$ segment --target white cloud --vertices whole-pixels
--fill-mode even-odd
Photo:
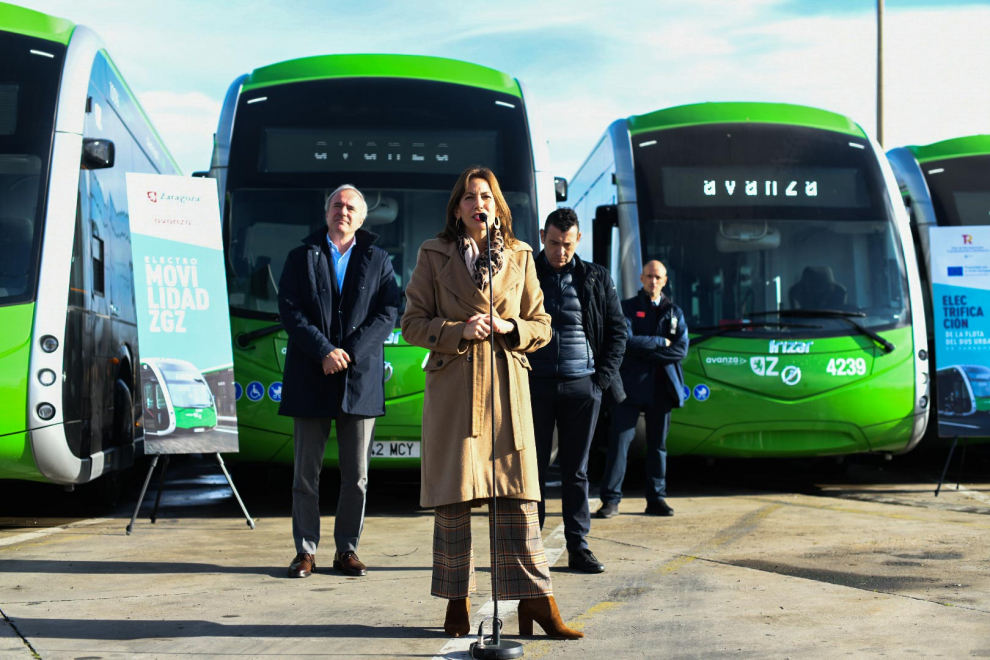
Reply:
[[[548,2],[510,0],[491,6],[467,6],[456,0],[425,3],[389,2],[360,3],[286,0],[277,7],[265,2],[207,2],[175,0],[164,10],[162,3],[137,0],[24,0],[27,5],[90,25],[100,33],[132,88],[151,104],[157,91],[173,92],[175,100],[150,113],[186,171],[206,167],[218,109],[230,80],[264,64],[315,54],[350,52],[397,52],[452,57],[497,68],[523,80],[539,100],[558,173],[571,177],[611,120],[685,103],[735,100],[789,102],[816,106],[850,115],[872,135],[875,131],[875,28],[872,2],[864,2],[862,12],[830,11],[812,0],[702,0],[691,3],[674,0],[620,0],[604,6],[599,0]],[[921,143],[990,130],[990,38],[990,7],[980,5],[953,6],[947,2],[927,8],[886,8],[886,146]],[[180,97],[199,92],[216,103],[212,112]]]
[[[200,92],[180,93],[159,90],[139,94],[139,101],[186,176],[194,171],[209,169],[213,143],[212,138],[218,123],[222,103]]]
[[[751,15],[726,7],[724,12],[705,11],[668,18],[660,31],[630,30],[625,40],[608,33],[609,47],[598,50],[595,61],[585,60],[541,85],[544,74],[535,67],[529,71],[530,85],[552,99],[544,109],[555,165],[560,173],[570,177],[612,120],[681,104],[709,101],[757,101],[794,103],[818,107],[849,115],[871,135],[876,133],[876,25],[872,12],[825,16],[782,17],[770,3]],[[885,147],[927,143],[956,136],[990,132],[990,41],[985,36],[990,23],[990,6],[887,11],[885,31]]]

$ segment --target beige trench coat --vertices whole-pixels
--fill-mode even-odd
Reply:
[[[489,292],[479,291],[454,243],[433,238],[421,246],[414,271],[406,288],[407,305],[401,323],[404,340],[410,344],[431,349],[426,364],[422,436],[421,506],[430,507],[492,497],[491,389],[491,363],[489,342],[465,340],[462,335],[467,319],[477,313],[489,313]],[[510,347],[504,335],[495,335],[496,393],[495,404],[497,496],[539,502],[540,492],[529,386],[529,361],[525,354],[546,345],[551,337],[551,320],[543,306],[543,297],[535,269],[532,248],[518,241],[513,247],[505,247],[503,269],[494,276],[494,310],[497,317],[514,321],[518,329],[518,343]]]

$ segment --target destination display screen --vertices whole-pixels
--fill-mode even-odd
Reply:
[[[354,172],[389,172],[437,174],[459,174],[470,164],[483,163],[495,168],[498,153],[497,133],[493,131],[432,131],[426,130],[316,129],[267,128],[265,132],[265,149],[260,170],[271,173]]]
[[[17,102],[19,89],[19,85],[5,84],[0,84],[0,135],[7,136],[15,133],[17,122]]]
[[[923,170],[939,225],[950,226],[969,226],[990,224],[990,155],[977,155],[975,156],[955,157],[939,161],[928,161],[921,166]]]
[[[664,204],[669,207],[770,207],[865,208],[871,205],[862,173],[858,168],[788,167],[762,166],[716,166],[712,167],[661,167]]]
[[[971,192],[960,191],[954,194],[955,203],[959,218],[959,224],[964,226],[983,225],[990,224],[990,192],[985,191]]]

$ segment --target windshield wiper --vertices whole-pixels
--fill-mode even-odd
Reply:
[[[692,347],[693,346],[725,333],[749,328],[760,327],[787,328],[817,329],[821,329],[822,325],[804,324],[796,324],[768,321],[761,321],[755,322],[742,321],[738,322],[727,323],[717,326],[708,326],[697,328],[691,328],[689,332],[695,332],[702,333],[709,332],[709,334],[702,334],[702,336],[691,340]]]
[[[282,324],[274,324],[276,325],[267,326],[250,332],[237,335],[235,341],[240,348],[248,348],[249,344],[257,339],[277,332],[283,329]]]
[[[784,310],[760,312],[754,313],[749,316],[759,316],[778,315],[783,318],[831,318],[844,321],[861,333],[869,337],[883,348],[887,354],[895,350],[895,345],[875,332],[852,319],[866,317],[866,313],[835,310],[798,309],[795,310]]]

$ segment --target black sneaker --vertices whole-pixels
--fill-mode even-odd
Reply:
[[[656,516],[669,517],[674,515],[674,510],[666,503],[664,499],[661,499],[656,502],[648,502],[645,512],[647,514]]]
[[[588,548],[571,552],[569,552],[568,566],[572,569],[587,573],[601,573],[605,571],[605,567]]]
[[[602,518],[607,519],[619,514],[618,507],[618,503],[603,503],[600,508],[596,511],[595,516],[598,518]]]

